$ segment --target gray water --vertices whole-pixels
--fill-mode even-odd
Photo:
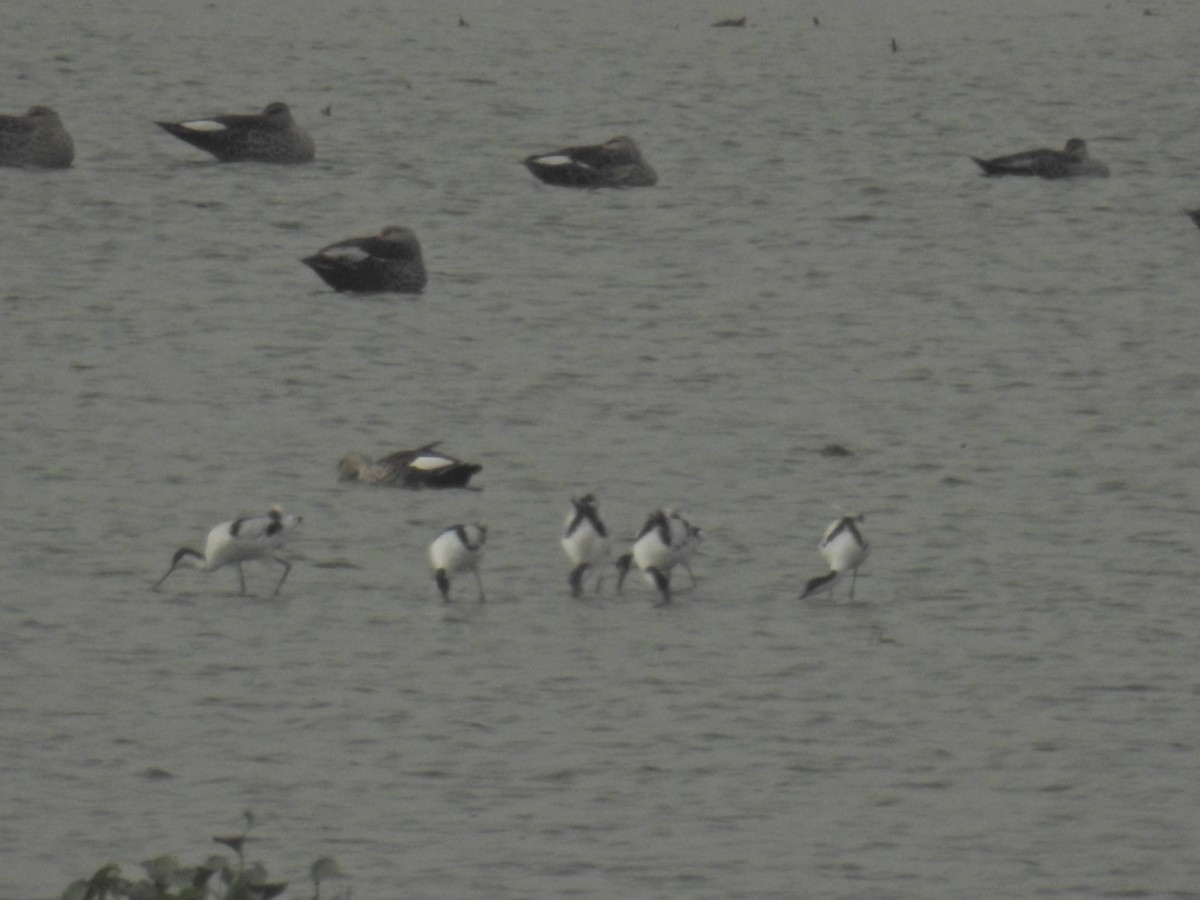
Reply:
[[[76,137],[76,167],[62,173],[0,171],[3,590],[0,600],[0,897],[49,897],[107,860],[200,859],[253,808],[259,820],[249,851],[301,896],[311,860],[336,855],[356,898],[901,898],[1200,897],[1195,565],[1200,235],[1181,210],[1200,203],[1195,108],[1200,8],[1189,2],[857,2],[832,5],[643,3],[188,3],[104,0],[80,9],[9,0],[0,37],[8,77],[3,112],[53,105]],[[680,505],[705,531],[697,584],[664,609],[640,582],[621,595],[572,602],[557,538],[570,495],[594,489],[613,530],[627,538],[656,505]],[[158,130],[151,121],[254,109],[284,99],[318,142],[318,162],[304,167],[221,166]],[[420,299],[335,296],[295,260],[326,243],[393,223],[418,231],[432,282]],[[275,504],[306,518],[281,597],[268,600],[275,570],[248,564],[249,598],[237,597],[235,572],[180,572],[151,594],[177,545],[201,543],[210,525]],[[477,492],[411,493],[337,484],[334,464],[348,450],[376,453],[433,440],[484,465]],[[661,176],[655,189],[583,193],[540,186],[516,162],[525,154],[632,134]],[[423,554],[437,530],[466,519],[490,525],[485,605],[439,603]],[[981,179],[969,158],[1061,143],[1083,136],[1114,177],[1075,183]],[[815,544],[839,508],[864,511],[872,551],[856,595],[797,601],[800,585],[823,568]],[[750,17],[744,30],[708,27],[733,14]],[[845,460],[819,454],[831,442],[853,451]]]

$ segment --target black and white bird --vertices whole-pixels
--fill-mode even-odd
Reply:
[[[315,156],[315,147],[312,137],[296,123],[287,104],[277,101],[269,104],[259,114],[230,114],[178,122],[156,121],[157,125],[172,135],[212,155],[222,162],[257,162],[291,164],[310,162]]]
[[[375,461],[359,453],[346,454],[339,462],[339,480],[415,489],[426,488],[467,488],[472,476],[483,469],[480,464],[466,462],[435,450],[439,442],[432,442],[414,450],[401,450]]]
[[[442,600],[448,602],[452,577],[459,573],[469,571],[474,574],[479,590],[479,602],[485,602],[484,590],[478,567],[482,558],[487,537],[487,528],[482,525],[464,525],[458,524],[446,529],[429,546],[429,559]]]
[[[0,166],[44,168],[65,168],[72,165],[74,154],[74,143],[57,112],[46,106],[33,106],[22,116],[0,115]]]
[[[232,563],[237,568],[239,579],[239,595],[245,595],[246,589],[242,562],[256,560],[271,561],[283,566],[283,572],[271,596],[278,594],[291,569],[291,563],[277,555],[284,547],[289,536],[302,522],[302,516],[284,515],[280,507],[274,506],[266,515],[241,518],[219,524],[209,531],[204,554],[183,546],[174,554],[170,567],[153,587],[156,591],[170,574],[183,564],[209,573]]]
[[[1035,176],[1047,179],[1054,179],[1070,177],[1108,177],[1110,173],[1107,166],[1089,156],[1086,142],[1078,137],[1067,141],[1063,150],[1038,149],[987,159],[972,157],[986,176]]]
[[[401,293],[420,293],[428,283],[420,244],[413,230],[403,226],[387,226],[376,235],[343,240],[329,245],[300,261],[311,269],[327,284],[337,292],[370,293],[392,292]]]
[[[569,578],[572,596],[579,597],[583,591],[583,579],[589,568],[597,569],[609,558],[610,544],[608,531],[599,514],[598,503],[593,494],[589,493],[581,497],[571,499],[572,506],[567,515],[561,545],[572,567]],[[597,583],[597,591],[599,591],[601,576]]]
[[[576,146],[527,157],[521,162],[537,178],[548,185],[586,188],[652,186],[657,183],[657,173],[643,158],[635,142],[630,137],[618,136],[598,145]]]
[[[632,565],[637,565],[648,583],[657,589],[664,604],[671,601],[671,571],[679,564],[687,571],[694,586],[697,582],[688,562],[700,543],[701,531],[675,510],[659,509],[650,514],[634,542],[631,553],[623,555],[618,561],[618,591]]]
[[[799,599],[803,599],[825,590],[832,592],[837,581],[847,572],[851,573],[850,600],[854,599],[855,585],[858,567],[867,559],[870,547],[863,535],[861,526],[866,516],[842,516],[828,526],[818,548],[830,567],[829,573],[809,579]]]

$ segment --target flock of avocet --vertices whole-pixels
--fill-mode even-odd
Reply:
[[[165,132],[225,162],[308,163],[315,158],[315,142],[295,120],[285,102],[271,102],[261,113],[220,115],[177,122],[156,121]],[[418,240],[411,228],[390,225],[377,235],[338,241],[300,260],[336,291],[419,293],[428,281]],[[210,572],[232,564],[238,571],[240,594],[247,592],[242,563],[260,559],[283,567],[271,596],[278,595],[292,567],[280,554],[290,534],[303,520],[274,506],[266,515],[239,518],[219,524],[210,530],[203,553],[185,546],[175,552],[168,570],[153,586],[156,591],[178,567],[187,566]],[[647,187],[657,184],[657,174],[631,137],[617,136],[601,144],[572,146],[522,159],[529,172],[545,184],[572,188]],[[671,572],[681,565],[695,583],[689,562],[700,541],[701,531],[674,509],[651,512],[628,552],[616,559],[618,592],[631,568],[636,566],[664,604],[671,601]],[[430,444],[374,460],[356,453],[343,457],[339,467],[340,478],[372,484],[416,488],[464,488],[481,466],[449,457]],[[0,165],[64,169],[73,163],[74,143],[55,110],[37,105],[22,116],[0,116]],[[596,572],[598,592],[610,551],[609,533],[601,518],[594,495],[573,498],[561,544],[571,565],[569,584],[573,596],[582,596],[587,573]],[[457,524],[438,535],[429,546],[429,559],[442,600],[449,600],[452,578],[462,573],[473,573],[483,601],[484,591],[479,568],[487,538],[486,526]],[[808,581],[801,597],[828,590],[848,571],[852,575],[850,594],[853,599],[855,573],[869,551],[861,530],[862,516],[843,516],[829,526],[819,547],[831,570]],[[1107,174],[1107,169],[1087,157],[1084,141],[1073,138],[1063,151],[1041,150],[979,162],[987,174],[1034,174],[1046,177]]]
[[[606,567],[615,562],[618,593],[630,569],[636,567],[656,591],[661,605],[672,602],[672,570],[681,565],[695,586],[696,580],[689,564],[701,541],[701,530],[676,510],[660,509],[651,512],[628,551],[612,561],[610,532],[601,517],[597,499],[591,493],[572,499],[560,543],[570,565],[568,584],[573,597],[585,594],[585,578],[595,575],[595,592],[600,592]],[[208,573],[232,564],[238,571],[240,595],[247,592],[242,562],[260,560],[284,567],[271,596],[277,596],[292,567],[280,554],[290,534],[302,524],[302,516],[286,515],[275,506],[266,515],[240,518],[214,526],[209,533],[204,554],[185,546],[176,551],[167,572],[152,587],[156,591],[179,566],[189,566]],[[450,601],[452,580],[458,575],[470,573],[477,583],[479,603],[486,599],[480,568],[489,532],[483,524],[456,524],[438,534],[428,548],[428,558],[442,602]],[[869,546],[862,533],[863,515],[843,515],[830,524],[818,546],[830,570],[807,581],[800,599],[832,589],[844,575],[851,574],[850,596],[853,600],[857,569],[868,556]],[[445,457],[451,464],[462,465],[461,461]]]

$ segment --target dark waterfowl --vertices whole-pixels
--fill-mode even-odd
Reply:
[[[375,461],[358,453],[347,454],[339,463],[339,481],[357,481],[368,484],[412,488],[466,488],[472,476],[482,470],[482,465],[463,461],[434,450],[439,442],[432,442],[414,450],[402,450]]]
[[[0,115],[0,165],[15,167],[60,168],[71,167],[74,155],[73,140],[65,128],[57,112],[45,106],[33,106],[22,116]]]
[[[341,292],[373,293],[384,292],[419,293],[428,283],[420,245],[413,230],[402,226],[388,226],[375,236],[349,239],[332,244],[301,260],[334,290]]]
[[[644,161],[635,142],[629,137],[617,136],[602,144],[566,148],[553,152],[529,156],[522,163],[537,178],[548,185],[588,188],[650,186],[657,184],[657,175],[654,169]]]
[[[212,155],[222,162],[259,162],[289,164],[309,162],[316,156],[314,142],[308,133],[297,125],[287,104],[273,101],[260,114],[235,114],[178,122],[155,122],[170,134]]]
[[[1071,177],[1108,177],[1110,173],[1106,165],[1090,157],[1084,139],[1073,138],[1067,141],[1063,150],[1039,149],[988,159],[972,158],[981,168],[986,176],[1016,175],[1021,176],[1035,176],[1047,179]]]
[[[1200,227],[1200,209],[1193,210],[1185,210],[1186,213],[1197,227]]]

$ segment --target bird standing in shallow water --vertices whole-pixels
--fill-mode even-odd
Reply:
[[[868,556],[870,546],[863,537],[860,526],[865,517],[860,515],[839,518],[829,525],[819,545],[819,550],[830,566],[831,571],[825,575],[812,578],[806,584],[800,599],[806,598],[823,590],[828,590],[832,593],[836,581],[847,571],[851,572],[850,600],[854,598],[857,569]]]
[[[650,515],[635,540],[631,553],[624,555],[617,561],[619,591],[631,565],[636,564],[649,584],[658,589],[663,605],[671,601],[670,580],[672,568],[682,564],[695,586],[696,580],[690,568],[689,561],[700,541],[700,530],[676,511],[659,509]]]
[[[420,243],[412,229],[402,226],[388,226],[375,236],[347,239],[327,246],[300,261],[309,267],[327,284],[337,292],[370,293],[392,292],[403,293],[420,293],[428,283]]]
[[[434,450],[439,442],[432,442],[414,450],[401,450],[375,462],[359,453],[347,454],[339,463],[339,480],[409,488],[466,488],[472,476],[481,470],[481,465],[462,461]]]
[[[579,597],[582,593],[582,580],[587,570],[602,563],[609,556],[609,538],[607,529],[600,517],[596,498],[590,493],[577,499],[572,497],[572,509],[568,512],[561,544],[572,566],[569,581],[573,597]],[[597,582],[597,592],[601,585]]]
[[[465,525],[458,524],[446,529],[429,546],[429,558],[438,588],[444,602],[449,600],[451,577],[459,572],[470,571],[474,574],[479,590],[479,602],[485,602],[484,590],[478,568],[487,538],[487,528],[482,525]]]
[[[222,162],[258,162],[288,164],[309,162],[315,157],[315,145],[310,135],[296,124],[288,106],[281,102],[271,102],[258,114],[235,114],[178,122],[156,121],[157,125],[170,134],[212,155]]]
[[[188,547],[181,547],[174,555],[169,569],[152,588],[157,591],[166,578],[181,565],[186,565],[208,573],[229,564],[236,565],[239,577],[239,595],[244,595],[246,591],[242,562],[252,560],[273,561],[283,566],[284,570],[272,594],[277,595],[290,571],[291,563],[276,555],[285,545],[289,533],[301,524],[302,516],[284,515],[280,507],[274,506],[266,516],[245,517],[219,524],[209,531],[204,555]]]

